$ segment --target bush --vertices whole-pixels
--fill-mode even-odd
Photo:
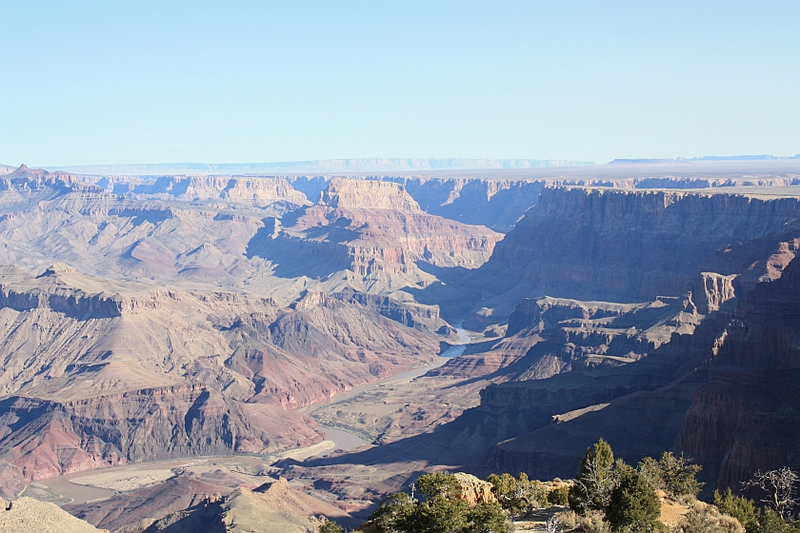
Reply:
[[[452,498],[432,498],[416,506],[413,513],[406,522],[405,533],[454,533],[466,530],[468,525],[467,514],[470,506],[463,500]]]
[[[343,527],[337,523],[333,521],[327,521],[320,525],[318,529],[318,533],[344,533]]]
[[[663,452],[658,461],[650,457],[646,457],[639,463],[638,468],[642,476],[657,489],[663,490],[672,498],[676,500],[684,500],[694,498],[702,488],[703,484],[697,481],[696,474],[703,468],[699,465],[689,464],[683,456],[677,457],[671,452]]]
[[[414,484],[417,493],[425,500],[455,498],[458,493],[458,484],[456,480],[452,475],[445,473],[429,473],[421,476]]]
[[[549,491],[547,495],[547,501],[552,505],[566,506],[569,505],[569,498],[570,486],[566,485],[561,485],[563,486],[556,487]]]
[[[715,506],[706,504],[702,502],[695,502],[690,508],[688,513],[682,517],[674,533],[744,533],[744,529],[739,521],[735,518],[729,515],[721,513]]]
[[[486,480],[493,485],[492,490],[500,505],[513,516],[519,516],[532,509],[544,507],[547,502],[547,493],[545,485],[537,480],[529,480],[526,473],[522,473],[516,478],[507,473],[500,475],[492,474]]]
[[[470,509],[467,514],[468,528],[468,533],[512,533],[514,530],[514,526],[508,518],[506,513],[499,503],[494,502],[492,503],[481,503]]]
[[[464,500],[459,498],[458,485],[454,476],[447,474],[437,473],[422,475],[413,486],[423,501],[416,500],[406,493],[395,493],[388,497],[370,517],[376,529],[381,533],[511,533],[514,529],[500,503],[482,503],[472,507]]]
[[[621,462],[617,468],[619,479],[619,484],[612,492],[606,514],[607,519],[615,531],[653,531],[659,528],[658,518],[660,517],[661,506],[660,501],[652,485],[635,469]]]
[[[729,487],[723,496],[716,489],[713,494],[713,504],[718,508],[720,512],[734,518],[749,531],[753,526],[756,514],[754,502],[743,497],[734,495]]]
[[[611,533],[611,528],[608,522],[604,518],[604,514],[599,511],[587,511],[584,515],[580,515],[574,511],[557,512],[548,523],[550,527],[547,531],[577,532],[588,533]]]
[[[765,508],[757,512],[754,520],[751,524],[747,526],[747,533],[800,533],[800,521],[796,521],[788,523],[784,521],[778,513],[773,508]]]
[[[416,503],[407,493],[400,492],[391,495],[382,502],[378,509],[373,512],[369,517],[374,523],[378,530],[385,533],[391,533],[402,532],[406,530],[410,519],[415,511]]]

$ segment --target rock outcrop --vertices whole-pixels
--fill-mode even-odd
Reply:
[[[712,272],[701,272],[698,278],[691,286],[691,291],[694,302],[697,306],[698,312],[705,315],[723,309],[732,310],[731,307],[735,304],[736,294],[735,281],[738,275],[734,274],[727,276]]]
[[[458,492],[456,497],[465,501],[471,506],[483,503],[492,503],[498,501],[492,489],[493,485],[490,483],[482,480],[473,475],[460,472],[452,474],[456,482]]]
[[[377,279],[397,274],[413,280],[424,278],[425,274],[414,265],[421,261],[440,268],[476,268],[485,262],[502,236],[484,227],[469,226],[424,213],[400,185],[389,182],[334,179],[323,192],[319,203],[300,210],[290,218],[291,224],[284,221],[277,232],[274,228],[256,235],[249,245],[248,255],[262,257],[277,264],[276,273],[285,276],[326,276],[346,268],[362,278]]]

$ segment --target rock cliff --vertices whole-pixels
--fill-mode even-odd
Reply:
[[[212,200],[233,202],[258,207],[281,201],[289,202],[298,205],[307,204],[307,199],[303,193],[293,188],[286,179],[274,177],[231,177],[209,176],[163,176],[153,179],[138,177],[121,177],[117,176],[105,180],[104,186],[115,194],[124,195],[141,200],[154,199],[188,202],[208,201]]]
[[[718,481],[718,486],[738,489],[740,481],[748,480],[756,469],[767,470],[787,465],[796,470],[800,467],[800,398],[796,386],[800,377],[800,351],[797,340],[800,336],[800,261],[794,259],[778,280],[759,284],[739,307],[713,365],[714,372],[710,382],[696,390],[677,441],[677,447],[696,458]]]
[[[472,282],[501,292],[515,286],[530,293],[589,300],[594,299],[617,301],[649,301],[660,295],[678,296],[697,274],[700,265],[726,246],[753,240],[774,232],[800,216],[800,199],[666,191],[647,191],[566,187],[544,189],[538,202],[496,248],[490,260],[473,278]]]

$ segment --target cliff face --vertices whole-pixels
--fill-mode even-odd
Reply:
[[[701,272],[698,279],[691,286],[691,290],[693,298],[701,314],[707,314],[718,311],[722,309],[731,310],[732,305],[735,304],[736,294],[735,282],[737,275],[729,275],[727,276],[712,272]]]
[[[521,282],[534,293],[563,297],[617,301],[649,301],[660,295],[679,295],[698,273],[698,267],[718,250],[732,243],[749,241],[777,231],[800,214],[800,200],[793,198],[759,198],[736,195],[677,192],[570,188],[546,188],[537,203],[496,248],[491,259],[474,279],[500,291]]]
[[[497,231],[504,232],[511,230],[527,209],[535,204],[546,182],[538,180],[471,179],[463,178],[433,178],[419,177],[402,179],[407,191],[419,204],[423,210],[431,214],[468,224],[487,226]]]
[[[206,201],[213,200],[234,202],[258,207],[281,201],[285,201],[298,205],[307,204],[307,199],[303,193],[293,188],[285,178],[265,177],[176,176],[162,176],[152,180],[134,177],[127,178],[119,177],[107,179],[105,184],[114,194],[125,195],[142,200],[150,199],[173,200],[183,202]]]
[[[339,178],[333,178],[322,193],[318,205],[326,206],[331,208],[360,209],[389,209],[410,212],[421,212],[420,206],[406,191],[404,186],[390,182],[368,181],[356,181]]]
[[[355,180],[333,179],[317,204],[300,210],[276,229],[256,235],[250,243],[249,254],[263,257],[277,263],[280,275],[294,277],[302,275],[326,275],[341,269],[349,269],[361,277],[400,274],[420,277],[422,273],[416,269],[415,262],[422,261],[438,267],[452,268],[456,267],[475,268],[485,262],[502,236],[484,227],[469,226],[424,213],[399,184]]]
[[[0,455],[27,480],[35,480],[88,469],[125,463],[189,456],[229,454],[234,452],[255,453],[293,447],[321,440],[311,424],[300,415],[276,412],[264,407],[236,402],[211,389],[198,384],[153,388],[78,400],[59,402],[27,397],[13,396],[2,401],[0,423],[4,437],[0,441]],[[268,421],[280,426],[270,428]]]
[[[717,479],[720,487],[738,488],[738,482],[749,479],[756,469],[767,470],[787,465],[799,469],[800,445],[800,398],[796,386],[800,377],[800,350],[797,342],[800,332],[800,262],[795,258],[777,281],[759,284],[741,305],[713,364],[714,372],[711,381],[696,391],[676,445],[698,459]]]
[[[440,316],[438,306],[419,304],[412,302],[400,302],[390,297],[359,292],[351,289],[332,294],[332,297],[349,302],[355,302],[377,312],[383,316],[412,328],[430,332],[443,332],[449,330],[449,326]]]
[[[504,383],[487,387],[481,394],[481,406],[469,415],[483,434],[495,434],[501,442],[494,448],[493,469],[528,472],[530,476],[571,476],[586,447],[601,437],[609,441],[617,454],[630,462],[671,449],[685,454],[704,467],[704,474],[721,488],[739,488],[739,482],[750,478],[756,469],[766,470],[786,465],[797,469],[800,399],[795,388],[800,375],[800,353],[796,341],[800,326],[800,262],[793,260],[778,280],[760,283],[739,306],[735,315],[719,312],[700,323],[692,334],[675,335],[644,359],[619,368],[566,373],[543,380]],[[707,300],[718,302],[730,280],[704,274],[695,283],[723,288]],[[587,312],[574,308],[571,314]]]
[[[670,342],[662,345],[645,358],[621,367],[593,369],[559,375],[543,380],[506,383],[486,388],[482,395],[482,403],[476,414],[483,412],[483,429],[510,427],[490,420],[506,421],[538,419],[538,424],[525,428],[518,427],[493,448],[490,461],[492,468],[507,471],[527,471],[529,475],[544,478],[573,476],[586,448],[602,437],[611,443],[616,455],[633,464],[646,455],[656,456],[665,450],[672,449],[691,401],[692,392],[707,381],[707,373],[693,370],[712,356],[724,333],[727,322],[721,314],[703,321],[691,334],[675,334]]]

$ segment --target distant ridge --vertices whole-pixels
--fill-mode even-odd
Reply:
[[[672,159],[668,158],[646,159],[615,159],[608,164],[659,164],[681,162],[714,161],[752,161],[777,160],[800,159],[800,154],[788,157],[778,157],[767,154],[761,154],[759,155],[741,155],[719,156],[706,156],[691,158],[678,158]]]
[[[677,161],[676,159],[615,159],[608,164],[654,164],[673,163]]]
[[[593,162],[560,160],[503,159],[472,159],[450,158],[440,159],[418,158],[403,159],[389,158],[363,158],[358,159],[323,160],[292,162],[215,164],[195,163],[135,164],[102,165],[52,166],[47,170],[57,169],[80,174],[119,175],[195,174],[256,174],[347,173],[442,170],[517,169],[594,165]]]

